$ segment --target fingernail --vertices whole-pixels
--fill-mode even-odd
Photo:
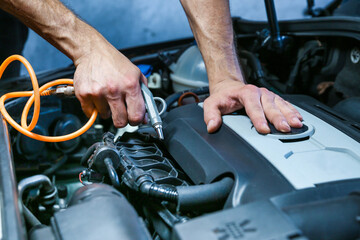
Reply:
[[[270,129],[268,125],[269,124],[263,123],[262,122],[261,127],[262,131],[266,133],[269,133],[270,131]]]
[[[283,125],[283,129],[280,130],[283,132],[289,132],[291,129],[288,123],[284,120],[282,121],[281,122],[282,127]]]
[[[214,120],[210,120],[207,125],[207,131],[209,132],[213,131],[213,130],[215,127],[215,121]]]
[[[302,124],[298,117],[293,117],[291,120],[291,122],[293,125],[302,126]]]

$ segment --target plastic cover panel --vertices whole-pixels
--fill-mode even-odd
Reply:
[[[234,176],[235,184],[233,191],[228,199],[225,207],[231,207],[257,200],[267,199],[274,196],[292,191],[294,191],[294,188],[270,162],[260,154],[255,149],[228,127],[224,125],[215,134],[208,134],[203,119],[203,109],[195,104],[192,104],[177,108],[168,113],[164,120],[164,128],[165,144],[168,151],[174,159],[191,180],[196,184],[209,183],[226,174]]]
[[[217,212],[200,217],[189,221],[183,224],[176,225],[173,232],[172,240],[193,240],[204,239],[208,240],[233,239],[244,239],[248,240],[269,239],[279,240],[282,239],[292,239],[303,240],[308,238],[300,238],[302,232],[288,220],[285,215],[269,202],[265,201],[259,201],[261,202],[251,203],[244,206]],[[292,236],[295,238],[290,238]]]
[[[223,122],[252,146],[277,168],[296,189],[301,189],[315,186],[317,184],[349,179],[360,178],[360,144],[345,134],[311,114],[299,108],[297,108],[302,115],[308,126],[315,130],[310,134],[308,139],[299,137],[299,139],[293,138],[293,141],[285,142],[267,135],[258,134],[253,127],[248,117],[244,116],[223,116]]]

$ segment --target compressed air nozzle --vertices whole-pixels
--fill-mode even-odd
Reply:
[[[162,121],[160,116],[151,91],[147,88],[145,84],[141,82],[141,88],[145,104],[146,109],[148,113],[148,116],[150,119],[151,124],[155,130],[157,134],[159,139],[163,141],[164,137],[162,129]]]
[[[162,140],[164,140],[164,137],[162,127],[161,125],[156,125],[158,126],[154,126],[154,128],[157,134],[159,139]]]

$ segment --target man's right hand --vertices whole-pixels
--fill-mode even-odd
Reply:
[[[78,59],[74,61],[76,67],[76,71],[74,77],[74,84],[76,96],[80,102],[85,115],[90,116],[95,107],[102,118],[109,118],[111,113],[115,127],[124,127],[128,122],[132,125],[137,125],[143,121],[145,113],[145,106],[140,87],[140,81],[147,83],[147,79],[135,65],[109,43],[106,41],[97,45],[87,53],[82,56]]]
[[[128,123],[135,125],[141,123],[144,117],[145,111],[144,103],[140,88],[140,81],[147,82],[146,78],[141,74],[140,70],[115,48],[98,32],[93,28],[78,18],[58,0],[34,0],[30,1],[16,0],[0,0],[0,8],[14,15],[69,57],[74,62],[76,69],[74,80],[75,93],[81,104],[83,110],[87,116],[90,116],[95,107],[102,118],[109,118],[111,113],[115,127],[123,127]]]

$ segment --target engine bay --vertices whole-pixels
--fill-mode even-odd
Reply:
[[[158,105],[161,112],[165,141],[157,139],[155,130],[148,124],[120,129],[116,129],[110,120],[97,119],[94,125],[82,136],[62,143],[47,143],[31,139],[21,134],[1,120],[0,127],[0,239],[118,239],[210,239],[358,239],[360,234],[359,216],[360,212],[360,123],[359,106],[360,22],[357,18],[327,17],[279,23],[286,40],[286,46],[280,51],[272,47],[268,40],[270,35],[266,23],[252,22],[237,18],[233,19],[240,61],[249,83],[272,90],[294,105],[304,117],[303,127],[284,134],[271,127],[271,133],[266,135],[258,134],[243,109],[223,117],[223,125],[216,133],[208,134],[203,119],[202,103],[209,94],[205,65],[193,38],[122,50],[140,69],[149,81],[149,88],[155,96],[166,99]],[[49,95],[43,103],[35,133],[54,136],[64,135],[79,129],[87,120],[76,97],[62,98]],[[72,77],[75,69],[71,66],[38,76],[40,84],[59,78]],[[20,122],[21,112],[28,99],[20,98],[6,102],[6,108],[16,121]],[[5,80],[0,91],[30,88],[27,77]]]

